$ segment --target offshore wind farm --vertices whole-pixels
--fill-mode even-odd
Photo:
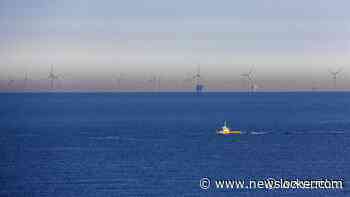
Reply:
[[[65,86],[61,84],[58,88],[56,83],[64,81],[61,75],[56,74],[53,64],[50,68],[46,82],[42,77],[34,78],[29,78],[28,72],[24,72],[24,78],[9,76],[8,79],[0,79],[0,91],[7,92],[34,91],[92,91],[131,92],[145,92],[149,91],[178,92],[215,92],[221,91],[228,92],[239,92],[274,91],[272,92],[280,91],[284,92],[293,91],[316,91],[314,87],[317,80],[311,76],[313,85],[311,89],[307,86],[311,81],[305,81],[303,85],[298,87],[290,88],[290,85],[285,87],[281,85],[279,87],[273,86],[269,87],[268,84],[258,84],[254,67],[251,67],[247,72],[243,72],[240,76],[234,75],[227,79],[223,78],[221,81],[217,79],[212,79],[212,81],[204,79],[201,72],[201,67],[197,65],[197,70],[192,75],[183,80],[183,77],[165,77],[161,80],[161,75],[141,76],[134,76],[131,74],[126,75],[123,71],[115,75],[114,80],[108,80],[108,77],[103,76],[98,80],[95,78],[84,78],[84,80],[71,78],[65,78],[71,82]],[[340,78],[339,75],[346,71],[342,67],[335,70],[329,69],[324,73],[328,72],[331,78],[328,83],[324,83],[317,85],[317,91],[349,91],[348,82],[347,84],[348,79],[344,77]],[[103,83],[101,87],[89,87],[89,85],[98,81]],[[225,88],[213,87],[210,83],[218,83],[218,81],[222,83]],[[179,87],[178,84],[183,82],[189,82],[190,86],[184,87]],[[238,78],[242,77],[244,81],[244,85],[240,87]],[[270,76],[270,80],[274,81],[274,76]],[[161,86],[161,82],[163,82],[168,85]],[[209,78],[211,73],[204,74]],[[324,78],[317,81],[327,81]],[[231,88],[227,88],[227,85],[231,85]],[[283,79],[280,79],[281,84],[283,83]],[[340,88],[338,83],[342,84]],[[280,78],[277,74],[275,77]],[[142,79],[146,77],[146,81]],[[76,84],[81,84],[78,86],[74,85]]]

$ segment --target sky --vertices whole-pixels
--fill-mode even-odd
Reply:
[[[60,75],[60,88],[81,90],[85,89],[92,90],[96,89],[107,90],[115,88],[115,77],[123,74],[123,90],[152,90],[153,84],[147,84],[153,75],[161,76],[163,90],[191,89],[191,84],[186,84],[185,79],[194,75],[199,64],[201,69],[202,79],[208,90],[241,90],[246,88],[247,82],[240,75],[253,68],[254,80],[261,90],[304,90],[312,88],[327,89],[332,88],[331,77],[327,70],[342,68],[337,84],[338,89],[350,89],[350,22],[349,1],[309,0],[280,1],[272,0],[247,0],[241,1],[223,0],[219,1],[193,0],[179,0],[175,1],[165,0],[93,0],[0,0],[0,90],[21,89],[22,85],[18,81],[22,80],[26,72],[31,80],[31,86],[41,90],[47,88],[47,77],[52,64],[56,73]],[[8,79],[16,80],[10,87]]]

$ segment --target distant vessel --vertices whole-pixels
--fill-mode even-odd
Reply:
[[[237,131],[229,130],[231,129],[227,127],[226,121],[224,121],[224,126],[221,126],[223,127],[217,130],[217,134],[224,135],[239,134],[241,134],[241,131]]]

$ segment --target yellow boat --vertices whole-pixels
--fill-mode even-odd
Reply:
[[[235,130],[237,131],[231,130],[229,130],[231,129],[227,127],[226,122],[225,120],[224,122],[224,126],[222,126],[222,128],[217,130],[217,134],[224,135],[239,134],[241,134],[241,131]]]

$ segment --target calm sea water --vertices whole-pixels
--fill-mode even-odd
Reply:
[[[350,178],[350,93],[206,93],[199,95],[188,93],[20,93],[9,94],[0,94],[0,196],[30,196],[61,197],[80,196],[84,197],[109,196],[279,196],[350,196],[349,182]],[[269,178],[298,179],[342,179],[346,182],[343,190],[254,190],[214,189],[202,190],[199,186],[199,180],[204,177],[215,179],[231,179],[256,180]],[[242,130],[244,134],[237,136],[217,136],[214,131],[222,125],[224,120],[228,120],[231,128]]]

